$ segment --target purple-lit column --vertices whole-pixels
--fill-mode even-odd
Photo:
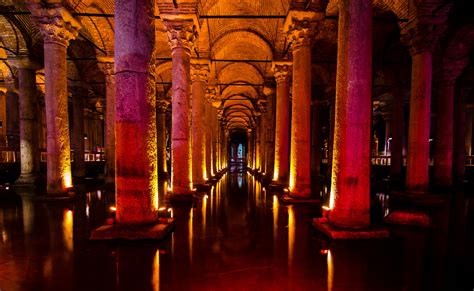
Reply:
[[[116,180],[116,203],[117,209],[116,216],[117,224],[138,224],[151,223],[157,221],[158,199],[157,155],[156,146],[156,105],[155,82],[155,58],[154,54],[155,44],[155,35],[154,2],[145,0],[115,0],[115,98],[116,166],[115,170]]]
[[[453,152],[454,130],[454,91],[455,81],[467,64],[467,60],[459,60],[457,61],[444,59],[440,79],[437,83],[437,88],[436,129],[434,141],[435,145],[433,178],[436,185],[441,186],[448,187],[453,184]]]
[[[182,199],[190,199],[193,192],[192,171],[192,159],[189,110],[190,106],[190,60],[191,50],[197,33],[193,21],[180,20],[177,19],[173,20],[165,20],[164,23],[166,27],[170,46],[172,51],[172,119],[171,142],[171,177],[172,199]]]
[[[410,27],[406,26],[402,36],[402,40],[409,48],[412,59],[412,71],[410,101],[409,125],[408,140],[408,147],[406,171],[406,190],[413,192],[417,192],[422,193],[428,191],[429,175],[428,177],[429,163],[429,149],[431,104],[432,66],[432,50],[436,39],[434,33],[429,30],[427,25],[419,24],[418,26]]]
[[[370,223],[370,148],[371,114],[372,102],[371,98],[372,82],[372,4],[370,0],[353,1],[349,0],[343,0],[339,2],[338,49],[336,87],[336,102],[333,156],[329,221],[336,226],[352,228],[361,228],[368,227]]]
[[[292,62],[273,62],[272,67],[276,82],[276,110],[275,133],[275,150],[274,167],[273,180],[280,184],[284,184],[288,183],[289,167],[289,147],[290,103],[289,95],[290,85],[289,87],[290,74],[292,70]]]
[[[65,8],[58,4],[54,4],[49,8],[44,8],[40,2],[33,4],[28,4],[33,19],[38,25],[41,33],[44,39],[44,58],[46,119],[47,131],[47,194],[54,196],[59,196],[64,194],[72,185],[71,163],[70,156],[70,141],[69,128],[67,80],[67,49],[70,41],[77,37],[80,25],[69,13]]]
[[[320,13],[301,11],[290,11],[285,22],[284,29],[287,33],[288,41],[292,44],[293,52],[293,73],[291,131],[290,160],[289,187],[290,195],[296,198],[306,198],[311,196],[310,180],[311,120],[311,44],[317,31],[318,21],[324,18],[324,13]]]
[[[157,100],[157,150],[158,172],[161,176],[168,172],[167,165],[166,132],[167,132],[166,127],[166,115],[170,102],[163,99]]]
[[[104,74],[106,87],[106,101],[105,124],[105,147],[106,156],[105,179],[105,183],[111,185],[115,184],[115,150],[116,152],[115,143],[115,109],[116,105],[115,94],[115,85],[114,62],[113,58],[109,57],[102,57],[98,59],[101,63],[97,64]]]
[[[466,155],[471,156],[472,156],[472,147],[473,127],[474,113],[473,106],[471,105],[467,108],[466,117],[466,127],[465,146],[465,151]]]
[[[205,106],[205,89],[206,89],[209,72],[209,62],[205,60],[193,59],[191,63],[192,99],[192,170],[193,176],[192,178],[194,185],[201,185],[205,183],[209,175],[207,174],[206,151]]]
[[[39,113],[36,100],[36,70],[40,68],[39,65],[27,58],[22,58],[14,61],[13,63],[18,70],[19,88],[19,116],[20,138],[20,151],[21,173],[19,178],[15,183],[22,185],[33,185],[38,177],[39,173],[40,151],[39,153],[38,130],[39,130],[37,117]]]

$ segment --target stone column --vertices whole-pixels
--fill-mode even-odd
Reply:
[[[258,105],[259,110],[261,114],[260,119],[259,136],[260,134],[260,150],[259,155],[260,159],[260,172],[262,175],[266,174],[266,142],[267,136],[266,138],[267,122],[268,121],[267,114],[267,104],[266,100],[259,100]]]
[[[157,138],[158,172],[160,175],[164,175],[168,173],[167,164],[166,135],[166,113],[168,109],[170,102],[166,100],[162,99],[157,101]]]
[[[5,77],[6,89],[7,87],[6,96],[6,122],[7,136],[8,146],[17,150],[20,146],[20,129],[19,110],[19,106],[18,85],[14,77]]]
[[[289,139],[290,111],[289,113],[290,105],[289,95],[290,85],[289,87],[290,74],[292,69],[291,62],[273,62],[272,67],[276,82],[276,110],[275,133],[275,152],[274,167],[273,180],[280,184],[288,184],[289,168]]]
[[[261,170],[261,124],[262,120],[261,116],[261,112],[256,112],[256,116],[257,122],[256,120],[255,135],[255,139],[256,137],[255,144],[255,168],[259,173]]]
[[[220,102],[213,102],[212,115],[213,120],[212,125],[213,147],[213,157],[214,165],[213,163],[214,174],[216,174],[220,171],[219,160],[219,122],[220,122],[218,113],[218,109],[220,106]]]
[[[154,5],[152,1],[142,0],[115,0],[115,86],[116,158],[116,204],[117,208],[116,217],[117,224],[141,224],[155,222],[158,218],[158,182],[157,171],[156,126],[155,63],[154,47],[155,43]]]
[[[84,84],[79,83],[77,84],[73,84],[72,89],[72,101],[73,105],[72,116],[72,132],[71,130],[72,138],[71,137],[72,144],[72,148],[74,151],[74,161],[72,170],[73,170],[72,174],[74,178],[81,179],[85,179],[85,162],[84,153],[85,149],[84,138],[84,99],[88,94],[88,90],[84,88]]]
[[[106,88],[105,133],[105,149],[106,155],[105,178],[105,183],[109,185],[115,185],[115,164],[116,160],[115,155],[116,148],[115,119],[115,110],[116,106],[115,93],[115,85],[114,62],[113,58],[109,57],[100,57],[99,59],[100,63],[98,64],[104,75]]]
[[[322,137],[323,120],[322,119],[325,102],[320,100],[315,100],[312,105],[312,122],[311,131],[312,129],[311,138],[311,170],[313,181],[319,181],[320,171],[322,159],[322,151],[321,149],[323,140]]]
[[[412,57],[412,71],[410,103],[408,143],[408,147],[406,173],[406,190],[412,192],[417,192],[422,193],[428,191],[429,176],[428,178],[429,162],[429,149],[431,106],[432,60],[432,51],[435,41],[434,33],[421,24],[418,26],[406,28],[402,35],[402,41],[409,46],[410,53]]]
[[[192,159],[190,129],[190,121],[188,111],[190,107],[190,58],[193,42],[197,34],[196,29],[192,21],[169,20],[164,22],[166,26],[170,45],[172,52],[172,121],[171,144],[171,177],[172,199],[190,198],[193,192],[192,171]]]
[[[205,117],[206,119],[205,110],[205,92],[207,85],[207,81],[209,73],[209,61],[203,60],[193,59],[191,63],[192,96],[192,159],[193,157],[192,165],[193,181],[194,185],[201,185],[205,183],[208,178],[206,159],[206,140]]]
[[[329,221],[336,226],[352,228],[361,228],[368,227],[370,223],[370,148],[372,105],[371,93],[372,87],[372,5],[370,0],[353,1],[349,0],[341,0],[339,6],[337,75],[336,80],[336,102],[333,157],[332,172]]]
[[[396,89],[393,93],[392,109],[392,113],[391,120],[393,120],[392,134],[392,138],[390,147],[391,169],[390,175],[390,179],[396,181],[400,180],[402,175],[403,155],[403,147],[404,125],[404,98],[402,90]]]
[[[39,175],[40,157],[38,134],[39,129],[37,117],[39,113],[37,109],[36,90],[36,70],[41,67],[27,58],[22,58],[11,62],[18,69],[19,89],[19,116],[20,138],[20,151],[21,173],[19,178],[15,183],[22,185],[33,185],[36,181]]]
[[[50,8],[43,8],[39,2],[35,4],[29,4],[33,20],[38,24],[40,31],[44,38],[44,58],[46,119],[47,129],[47,194],[55,196],[62,195],[72,187],[70,152],[69,121],[68,113],[67,86],[67,50],[70,40],[74,40],[78,33],[79,24],[69,13],[66,9],[57,4],[52,4]]]
[[[469,126],[467,120],[467,114],[466,110],[470,110],[466,106],[465,100],[470,94],[470,90],[461,89],[459,93],[455,95],[454,106],[454,137],[453,146],[454,150],[453,161],[453,174],[456,179],[456,184],[461,183],[461,186],[464,182],[465,176],[465,163],[466,157],[465,144],[467,135],[466,132]]]
[[[389,152],[389,140],[392,134],[392,128],[391,113],[386,113],[382,115],[385,123],[385,129],[384,148],[384,155],[387,156]]]
[[[467,108],[466,117],[466,127],[465,146],[465,152],[467,156],[471,156],[473,155],[472,151],[472,147],[473,127],[473,118],[474,114],[472,105],[471,107]]]
[[[266,125],[267,123],[266,130],[266,151],[265,163],[266,170],[265,168],[266,177],[270,179],[273,177],[274,167],[274,152],[275,144],[274,146],[275,136],[275,90],[272,88],[267,88],[265,94],[267,97],[267,108],[266,119],[267,117]]]
[[[330,92],[331,96],[328,96],[329,104],[329,132],[328,153],[328,165],[327,174],[328,178],[331,178],[332,172],[333,157],[334,149],[334,136],[335,128],[334,130],[335,124],[335,107],[336,109],[335,102],[336,104],[335,97],[335,89],[334,87],[326,91],[328,92],[326,93]]]
[[[215,175],[216,172],[213,166],[214,162],[214,158],[212,153],[213,143],[213,134],[212,130],[213,118],[213,108],[212,103],[216,97],[216,87],[209,87],[206,89],[205,118],[205,127],[204,125],[205,130],[206,150],[205,148],[206,161],[207,177],[208,179]]]
[[[434,140],[435,145],[433,178],[436,185],[444,187],[452,186],[453,182],[453,152],[454,130],[454,91],[455,81],[467,64],[467,60],[454,61],[444,59],[440,79],[437,83],[438,85],[437,91],[436,126],[436,130]]]
[[[307,12],[299,11],[290,11],[285,22],[284,29],[287,33],[293,49],[293,81],[291,133],[290,160],[290,168],[289,187],[290,195],[296,198],[306,198],[311,196],[310,179],[310,164],[311,110],[311,43],[316,33],[316,29],[318,22],[324,18],[324,13]]]

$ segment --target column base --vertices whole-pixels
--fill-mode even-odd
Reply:
[[[198,192],[204,192],[210,190],[212,186],[213,185],[209,183],[205,183],[206,182],[202,183],[192,185],[194,186],[194,187],[197,191]]]
[[[35,174],[22,174],[15,182],[15,186],[22,187],[34,187],[37,182],[39,178],[39,176]]]
[[[320,204],[322,200],[318,199],[308,198],[300,198],[292,196],[289,194],[283,194],[280,198],[281,201],[285,203],[296,204],[302,203],[305,204]]]
[[[354,229],[344,228],[338,227],[330,223],[327,218],[314,218],[312,223],[314,227],[328,237],[332,239],[366,239],[387,238],[389,237],[389,233],[387,229],[383,227],[379,226],[370,226],[367,228],[358,229]]]
[[[153,224],[139,225],[113,224],[115,225],[104,225],[96,229],[91,233],[90,240],[114,240],[118,239],[127,240],[158,240],[162,239],[172,232],[174,228],[175,224],[174,219],[170,218],[164,220],[162,219],[158,222]]]
[[[427,191],[423,192],[409,191],[405,191],[401,192],[390,192],[390,200],[402,203],[418,206],[423,206],[438,205],[442,204],[446,202],[448,197],[445,195],[434,194]]]
[[[182,194],[178,194],[168,193],[169,197],[169,201],[172,203],[192,203],[196,201],[197,199],[195,195],[195,194],[194,190],[193,192]]]
[[[278,191],[280,192],[289,187],[287,183],[286,184],[278,181],[272,181],[269,185],[269,189],[273,191]]]
[[[408,210],[395,210],[388,215],[384,218],[384,222],[390,224],[407,225],[411,226],[430,227],[432,226],[432,221],[428,214],[422,211]]]

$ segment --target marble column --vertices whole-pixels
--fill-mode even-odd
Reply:
[[[350,228],[364,228],[369,226],[370,222],[370,147],[372,104],[371,92],[372,85],[372,4],[370,0],[353,1],[349,0],[341,0],[339,5],[337,75],[336,80],[336,102],[333,157],[330,202],[329,206],[330,210],[328,218],[333,225]]]
[[[19,90],[19,116],[20,138],[20,151],[21,173],[19,179],[15,182],[21,185],[33,185],[36,181],[39,175],[40,157],[38,134],[39,129],[37,117],[39,113],[37,108],[36,91],[36,70],[41,67],[36,63],[27,58],[21,58],[12,62],[14,66],[18,68]]]
[[[404,125],[404,96],[402,90],[396,89],[393,93],[392,110],[392,114],[391,118],[393,126],[392,129],[392,138],[390,146],[390,154],[391,162],[390,175],[390,179],[395,181],[400,180],[402,175],[403,155],[403,147]]]
[[[5,77],[6,89],[7,87],[6,96],[6,127],[7,131],[6,134],[7,136],[8,146],[16,150],[20,147],[20,131],[19,108],[19,102],[18,87],[17,80],[13,77]]]
[[[257,120],[255,130],[255,138],[256,136],[255,145],[255,168],[259,173],[261,170],[261,124],[262,120],[261,116],[261,112],[256,112],[256,118]]]
[[[214,174],[216,174],[220,171],[219,162],[219,153],[218,155],[219,149],[219,122],[220,122],[218,113],[220,105],[220,102],[213,102],[212,113],[213,122],[212,123],[213,148],[212,153],[213,153],[213,157],[214,165],[213,163]]]
[[[80,180],[85,178],[85,161],[84,154],[85,156],[84,129],[84,100],[88,95],[88,91],[86,87],[82,87],[86,85],[79,82],[78,84],[74,84],[71,86],[73,107],[72,114],[72,132],[71,130],[72,138],[71,137],[72,144],[72,148],[74,151],[74,161],[72,169],[72,176],[76,179]]]
[[[408,45],[410,53],[412,57],[412,71],[410,101],[408,144],[406,172],[406,190],[412,192],[423,193],[428,190],[429,178],[429,149],[431,104],[432,66],[432,51],[435,41],[434,33],[429,30],[421,24],[412,28],[406,27],[402,35],[402,42]]]
[[[466,117],[466,127],[465,146],[465,152],[467,156],[472,156],[473,154],[472,147],[473,127],[473,121],[474,111],[472,106],[471,106],[467,108]]]
[[[259,130],[260,140],[260,150],[259,154],[260,160],[260,173],[263,175],[267,174],[266,173],[266,154],[267,150],[266,146],[267,134],[267,123],[268,119],[267,116],[268,112],[267,111],[267,101],[265,100],[259,100],[258,104],[259,110],[261,114],[260,119],[260,126]]]
[[[276,82],[276,110],[275,133],[275,148],[274,150],[275,154],[273,180],[279,184],[288,184],[289,168],[289,138],[290,130],[289,132],[290,120],[290,88],[289,84],[291,71],[292,71],[291,62],[273,62],[272,67]]]
[[[275,90],[272,88],[268,88],[266,92],[264,91],[267,97],[267,108],[266,119],[267,117],[266,125],[267,123],[266,130],[266,150],[265,165],[265,169],[266,177],[270,179],[273,177],[274,170],[274,166],[275,130],[274,132],[275,126]]]
[[[311,122],[311,44],[317,31],[317,27],[318,21],[324,19],[324,13],[309,12],[303,11],[290,11],[285,22],[284,29],[287,33],[288,41],[292,44],[293,54],[293,73],[291,131],[290,160],[289,191],[291,196],[297,198],[307,198],[311,196],[310,178]]]
[[[166,127],[166,115],[170,102],[163,99],[157,100],[157,138],[158,172],[160,175],[164,175],[168,172],[167,165],[166,132],[167,132]]]
[[[191,63],[192,99],[192,170],[193,176],[192,178],[194,185],[201,185],[205,183],[209,176],[208,173],[206,161],[206,137],[205,120],[206,116],[205,111],[205,95],[209,71],[209,62],[205,60],[193,59]]]
[[[145,0],[115,0],[115,105],[116,138],[115,142],[116,150],[115,186],[116,192],[116,218],[117,224],[142,224],[155,222],[158,218],[158,192],[156,132],[155,59],[154,51],[155,47],[155,35],[154,2]]]
[[[171,189],[173,199],[186,199],[191,198],[193,192],[192,169],[192,158],[190,128],[190,121],[188,112],[190,107],[190,60],[191,50],[197,33],[194,25],[192,21],[168,20],[170,21],[164,21],[167,31],[172,54],[172,121],[171,144]]]
[[[47,133],[47,193],[52,196],[61,196],[72,187],[72,181],[70,153],[69,118],[68,114],[67,85],[67,49],[70,42],[77,36],[80,25],[69,13],[65,8],[53,4],[54,8],[45,8],[39,3],[34,4],[28,4],[33,19],[38,25],[41,33],[44,39],[44,58],[46,119]]]
[[[436,116],[436,128],[434,140],[435,147],[434,158],[434,168],[433,174],[434,182],[437,186],[448,187],[453,185],[453,153],[454,131],[454,91],[455,81],[467,64],[467,60],[456,61],[444,59],[440,79],[437,83],[438,85],[437,89]]]
[[[104,74],[106,89],[105,127],[105,152],[106,156],[105,175],[105,183],[109,185],[115,185],[115,167],[116,160],[115,156],[116,148],[116,137],[115,128],[116,124],[115,119],[115,110],[116,106],[115,89],[114,61],[112,57],[99,57],[99,67]]]
[[[216,172],[214,166],[214,157],[212,153],[213,143],[213,133],[212,129],[213,119],[213,107],[212,103],[216,97],[216,87],[209,87],[206,89],[205,118],[205,130],[206,148],[205,150],[206,160],[207,178],[210,178],[214,176]]]

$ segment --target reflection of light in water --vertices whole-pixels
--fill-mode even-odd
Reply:
[[[68,251],[72,251],[73,249],[73,212],[70,210],[65,210],[63,216],[63,224],[62,226],[64,243]]]
[[[192,262],[193,244],[193,208],[191,208],[190,211],[188,225],[188,234],[189,252],[189,257],[191,264]]]
[[[2,242],[5,243],[8,239],[8,235],[7,233],[3,228],[2,233]]]
[[[159,284],[160,282],[160,270],[159,253],[159,249],[157,249],[154,257],[152,269],[152,287],[154,291],[158,291],[160,288]]]
[[[101,199],[102,194],[101,190],[97,190],[97,196],[100,201]]]
[[[202,212],[203,230],[204,232],[206,228],[206,213],[207,207],[208,195],[205,195],[203,198]]]
[[[278,226],[278,210],[279,204],[277,195],[273,195],[273,231],[274,241],[276,241],[277,232]]]
[[[332,291],[333,289],[333,281],[334,273],[333,260],[331,250],[328,250],[327,257],[327,287],[328,291]]]
[[[294,246],[295,240],[295,221],[293,207],[294,206],[290,205],[288,207],[288,260],[289,264],[292,263],[293,259]]]
[[[242,175],[239,174],[237,178],[238,179],[237,183],[238,181],[238,188],[241,189],[243,184],[243,179]]]
[[[86,213],[86,217],[89,218],[89,205],[86,205],[86,211],[85,209]]]

